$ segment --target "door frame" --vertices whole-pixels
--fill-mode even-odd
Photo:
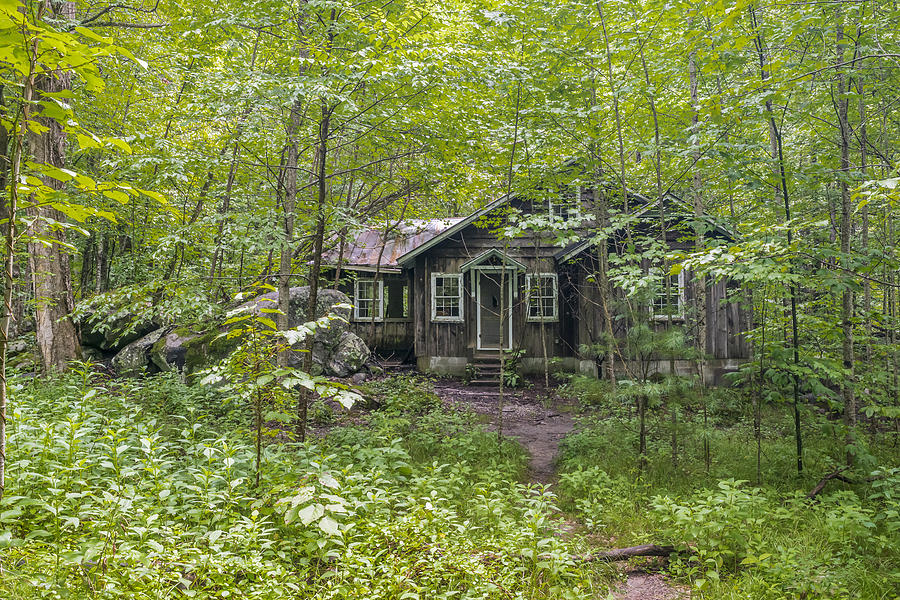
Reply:
[[[476,331],[476,350],[488,350],[499,351],[500,347],[485,347],[482,342],[482,332],[481,277],[483,273],[501,273],[505,269],[500,266],[476,266],[471,269],[475,279],[474,289],[475,293]],[[507,316],[506,323],[507,341],[503,348],[507,350],[512,349],[512,322],[513,318],[512,307],[514,299],[514,282],[518,276],[518,270],[514,267],[506,267],[507,275],[508,297]],[[501,313],[501,331],[503,326],[503,317]]]

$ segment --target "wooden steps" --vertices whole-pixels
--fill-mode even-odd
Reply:
[[[472,363],[476,371],[475,377],[470,381],[470,385],[477,386],[499,386],[501,371],[501,365],[499,353],[478,353],[474,355]]]

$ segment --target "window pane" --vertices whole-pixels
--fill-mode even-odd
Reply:
[[[435,317],[447,317],[456,318],[461,316],[460,309],[460,278],[456,276],[438,276],[434,278],[434,289],[433,298],[435,313]]]
[[[355,301],[357,318],[364,319],[381,318],[380,309],[376,292],[377,288],[374,281],[368,280],[357,281],[356,286],[356,296]]]
[[[438,277],[436,280],[436,296],[458,296],[458,278],[454,277]]]
[[[654,315],[663,316],[681,316],[681,293],[678,276],[665,275],[660,278],[660,287],[653,301],[652,306]]]
[[[554,311],[554,298],[542,298],[543,306],[543,311],[544,316],[552,316]]]
[[[531,278],[529,293],[529,317],[534,319],[551,318],[555,317],[556,305],[555,280],[553,276],[548,274],[536,275]]]

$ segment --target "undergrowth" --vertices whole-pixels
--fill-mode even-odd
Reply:
[[[466,415],[443,413],[426,381],[397,378],[370,388],[384,407],[367,416],[367,425],[336,426],[326,438],[305,444],[292,443],[282,430],[268,431],[260,486],[253,488],[254,449],[245,408],[209,388],[182,385],[174,376],[164,375],[141,381],[108,381],[86,370],[56,380],[14,380],[10,419],[8,489],[0,507],[0,597],[12,600],[39,598],[423,598],[589,598],[606,595],[610,572],[603,567],[579,565],[572,557],[583,549],[555,535],[556,498],[547,488],[518,483],[525,459],[520,448],[510,442],[499,452],[495,435],[482,430]]]
[[[869,432],[866,445],[872,452],[858,476],[869,481],[854,485],[833,481],[812,501],[806,497],[817,481],[842,463],[844,447],[840,431],[827,416],[810,409],[804,410],[805,472],[797,476],[792,417],[782,404],[763,407],[761,481],[756,481],[756,448],[748,402],[734,390],[706,390],[706,427],[699,397],[689,394],[673,399],[679,417],[676,423],[677,460],[673,463],[671,405],[650,407],[646,466],[640,469],[634,408],[618,400],[601,381],[574,378],[562,391],[579,400],[583,410],[579,429],[562,442],[559,491],[562,506],[609,546],[621,547],[647,543],[672,544],[684,551],[670,562],[669,572],[692,586],[695,598],[846,598],[889,599],[900,595],[900,461],[890,433]],[[708,471],[704,441],[710,450]]]

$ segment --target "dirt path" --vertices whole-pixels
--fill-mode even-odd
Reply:
[[[560,441],[574,430],[574,403],[559,398],[551,391],[536,386],[532,388],[508,390],[504,393],[503,428],[504,435],[517,439],[531,456],[529,475],[532,481],[551,485],[557,481],[556,464]],[[440,380],[434,383],[435,391],[446,406],[456,409],[468,409],[484,417],[490,428],[496,430],[499,421],[497,411],[499,396],[498,390],[487,387],[468,386],[460,382]],[[689,598],[689,594],[670,585],[664,575],[631,568],[624,571],[626,581],[614,596],[619,600],[675,600],[681,598]]]
[[[556,481],[555,461],[559,451],[559,442],[575,428],[572,417],[573,407],[571,403],[560,400],[554,395],[548,394],[541,388],[533,388],[508,390],[504,391],[503,434],[518,440],[531,456],[529,476],[531,480],[542,483],[552,483]],[[484,416],[490,428],[496,430],[499,420],[497,412],[499,393],[495,388],[468,386],[458,382],[437,381],[434,390],[447,406],[459,409],[467,409]]]
[[[627,570],[626,575],[626,583],[617,595],[618,600],[673,600],[690,597],[689,592],[680,591],[670,585],[664,575],[657,573],[649,573],[639,570]]]

